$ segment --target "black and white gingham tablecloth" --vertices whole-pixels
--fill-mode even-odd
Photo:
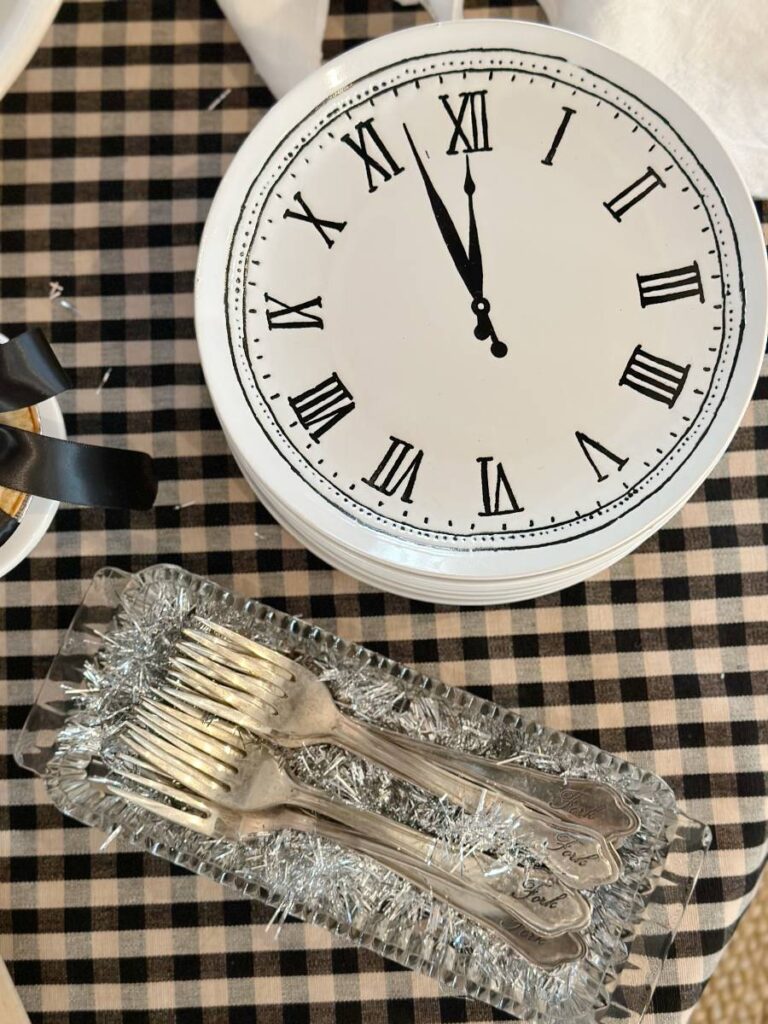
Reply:
[[[656,995],[654,1023],[684,1021],[749,901],[768,853],[768,663],[766,514],[768,510],[768,377],[764,377],[731,450],[682,513],[631,557],[587,583],[524,605],[483,610],[434,607],[371,591],[314,558],[276,525],[250,492],[229,455],[204,385],[194,340],[192,291],[197,244],[213,193],[234,152],[272,101],[213,0],[82,2],[66,2],[30,66],[0,105],[0,328],[9,335],[31,323],[46,327],[77,388],[61,398],[70,435],[84,441],[128,443],[154,454],[162,480],[157,508],[148,514],[60,509],[52,529],[32,556],[0,583],[2,683],[0,705],[0,947],[33,1020],[53,1024],[144,1024],[148,1022],[294,1024],[431,1024],[505,1019],[483,1005],[440,996],[436,984],[297,921],[267,931],[271,910],[115,841],[100,853],[103,836],[64,819],[49,803],[42,783],[18,769],[10,757],[16,735],[91,574],[106,563],[133,570],[158,561],[175,561],[453,683],[460,684],[631,759],[667,778],[690,814],[714,825],[715,844]],[[333,0],[325,44],[326,56],[427,16],[388,0]],[[531,1],[513,6],[492,4],[494,15],[540,18],[539,8]],[[57,281],[70,308],[48,296]],[[469,3],[470,16],[490,9]]]

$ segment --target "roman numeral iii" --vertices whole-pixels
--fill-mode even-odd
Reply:
[[[283,215],[284,219],[291,218],[309,223],[318,231],[328,248],[333,247],[335,239],[331,238],[328,232],[332,230],[340,233],[346,226],[347,221],[341,222],[319,218],[313,213],[299,191],[294,194],[294,199],[301,206],[301,212],[290,209],[285,210]]]
[[[395,159],[382,141],[373,124],[373,117],[354,125],[357,136],[356,140],[348,133],[342,136],[341,140],[364,161],[368,184],[369,193],[376,191],[378,185],[374,183],[374,173],[385,182],[402,172],[404,168],[398,165]],[[375,156],[371,150],[378,151]]]
[[[584,454],[595,473],[599,482],[606,480],[609,474],[603,471],[601,467],[604,459],[610,460],[620,471],[627,462],[629,458],[621,458],[613,453],[608,448],[579,431],[576,431],[575,436]]]
[[[355,403],[351,394],[335,372],[330,376],[315,386],[288,400],[302,426],[307,429],[311,438],[316,442],[329,430],[355,409]]]
[[[541,163],[548,166],[552,165],[553,161],[564,135],[569,122],[571,118],[576,112],[572,107],[562,106],[563,115],[554,137],[553,141],[547,154],[542,160]]]
[[[390,435],[391,444],[383,458],[369,478],[363,478],[363,481],[386,496],[391,496],[401,489],[400,499],[406,503],[411,503],[413,490],[424,453],[420,449],[411,457],[414,445]]]
[[[453,127],[453,133],[446,153],[452,155],[459,152],[457,146],[461,141],[463,153],[492,150],[488,138],[488,125],[486,103],[487,90],[461,92],[459,95],[460,101],[455,112],[449,95],[441,95],[440,99],[451,120]]]
[[[320,296],[292,305],[265,293],[265,302],[276,304],[276,308],[267,308],[266,313],[269,329],[294,329],[317,328],[323,329],[323,321],[321,317],[308,311],[313,308],[322,306],[322,300]]]
[[[682,391],[690,369],[690,364],[683,367],[645,351],[638,345],[633,352],[619,382],[619,386],[627,386],[644,395],[672,408]]]
[[[641,275],[636,275],[640,298],[642,307],[689,297],[698,297],[700,304],[704,302],[703,288],[698,264],[695,260],[691,265],[655,274]]]
[[[502,462],[497,462],[491,457],[480,457],[476,460],[480,465],[483,509],[479,512],[479,516],[496,516],[510,514],[523,511],[523,507],[519,505],[512,490],[504,468]],[[495,473],[492,479],[491,468],[495,461]]]
[[[608,202],[603,204],[617,222],[621,222],[622,218],[628,211],[649,194],[657,187],[666,188],[665,184],[655,170],[649,166],[643,175]]]

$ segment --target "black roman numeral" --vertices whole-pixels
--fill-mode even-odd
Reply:
[[[268,303],[276,303],[278,308],[267,309],[266,313],[269,329],[285,329],[324,328],[322,317],[306,311],[315,307],[322,307],[322,300],[320,296],[301,302],[296,305],[290,305],[266,293],[264,300]],[[297,314],[296,318],[291,319],[291,314]]]
[[[395,159],[383,143],[373,124],[373,117],[359,123],[355,127],[357,134],[357,140],[353,139],[349,133],[342,136],[341,140],[353,150],[364,162],[367,176],[369,193],[376,191],[377,186],[374,182],[374,172],[386,182],[396,175],[400,174],[404,168],[398,165]],[[369,145],[378,151],[378,157],[373,155],[369,151]]]
[[[494,463],[493,457],[479,457],[476,461],[480,464],[483,508],[479,513],[480,516],[496,516],[510,514],[523,511],[523,507],[519,505],[512,490],[502,463],[495,462],[495,480],[492,488],[491,483],[489,466]]]
[[[563,116],[557,130],[547,155],[542,159],[541,163],[548,166],[552,165],[556,153],[562,140],[571,117],[577,112],[572,108],[563,105]]]
[[[642,307],[689,297],[699,297],[700,304],[704,302],[703,288],[698,264],[695,260],[691,265],[659,273],[646,275],[636,274],[640,298]]]
[[[681,393],[690,369],[690,364],[683,367],[663,358],[644,351],[639,344],[633,352],[618,385],[626,385],[643,394],[672,408]]]
[[[311,438],[316,442],[327,432],[355,408],[355,403],[351,394],[335,372],[331,376],[315,386],[288,400],[302,426],[307,429]]]
[[[317,230],[329,249],[333,246],[335,241],[327,232],[331,230],[341,232],[346,226],[347,221],[341,222],[319,218],[313,213],[299,191],[295,193],[294,198],[302,208],[302,212],[286,209],[283,215],[284,219],[291,218],[309,223]]]
[[[655,170],[649,166],[643,175],[608,202],[603,204],[617,222],[621,222],[623,216],[634,206],[657,187],[666,188],[665,184]]]
[[[410,453],[414,451],[414,445],[390,435],[391,443],[386,453],[370,478],[363,478],[363,482],[368,484],[386,496],[392,496],[402,487],[401,500],[406,503],[412,503],[412,494],[417,474],[423,458],[423,451],[419,450],[409,459]]]
[[[580,431],[575,431],[575,437],[595,473],[599,483],[608,478],[608,474],[602,471],[596,456],[600,455],[614,463],[619,471],[628,462],[628,458],[620,458],[599,442],[595,441]]]
[[[487,90],[460,92],[460,103],[455,113],[448,94],[439,97],[453,124],[453,132],[447,152],[450,156],[459,152],[457,146],[460,141],[463,146],[462,153],[492,150],[488,138],[488,125],[486,103]]]

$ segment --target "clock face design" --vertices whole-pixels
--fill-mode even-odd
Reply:
[[[740,346],[745,301],[738,246],[725,202],[697,156],[664,117],[621,86],[564,60],[513,49],[468,48],[406,56],[343,86],[290,124],[256,164],[231,239],[226,281],[227,354],[253,421],[301,485],[350,519],[390,535],[455,551],[543,548],[595,533],[639,507],[673,478],[706,436],[727,391]]]

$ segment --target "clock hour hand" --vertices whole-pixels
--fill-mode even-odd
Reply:
[[[482,262],[479,256],[479,247],[471,199],[470,195],[470,246],[475,255],[474,259],[466,251],[453,221],[429,175],[405,123],[403,127],[418,168],[423,180],[432,211],[444,242],[460,276],[472,297],[472,310],[477,319],[475,335],[479,340],[491,339],[491,353],[498,358],[507,354],[507,347],[496,335],[489,317],[490,304],[482,294]],[[474,192],[474,182],[470,183]]]
[[[469,157],[467,154],[466,159],[466,171],[464,185],[464,191],[468,198],[469,222],[468,258],[471,284],[470,290],[474,297],[483,297],[483,269],[481,252],[474,209],[474,195],[476,188],[471,172]]]
[[[491,352],[495,357],[504,357],[508,350],[506,344],[497,338],[489,315],[490,304],[483,294],[483,266],[474,208],[474,196],[476,188],[471,172],[469,157],[467,154],[464,190],[468,198],[469,220],[468,260],[469,264],[469,289],[473,297],[472,310],[477,319],[474,335],[480,340],[491,339]]]

